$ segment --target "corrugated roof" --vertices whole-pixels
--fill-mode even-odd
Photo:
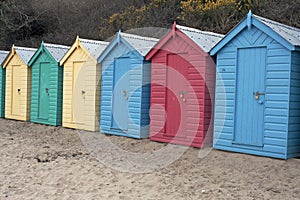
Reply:
[[[61,62],[60,61],[66,53],[70,47],[68,46],[54,44],[44,43],[44,47],[47,49],[57,62]]]
[[[1,51],[0,49],[0,65],[2,65],[2,64],[9,53],[9,51]]]
[[[183,26],[179,25],[176,25],[176,28],[183,32],[185,34],[191,39],[205,52],[210,52],[210,51],[225,35],[215,33],[211,32],[203,31],[193,28]]]
[[[293,45],[296,46],[300,46],[300,29],[282,24],[278,22],[273,21],[269,19],[268,19],[255,15],[252,16],[269,27],[285,39]]]
[[[145,56],[154,46],[159,40],[159,39],[147,37],[125,33],[120,33],[121,36],[134,48],[143,56]]]
[[[17,54],[18,54],[25,64],[29,64],[28,63],[31,58],[35,53],[38,50],[33,48],[20,47],[14,46],[14,48]]]
[[[79,39],[81,43],[86,49],[88,51],[89,51],[92,56],[96,59],[98,59],[98,58],[107,46],[108,46],[109,42],[99,41],[95,40],[91,40],[79,38]]]

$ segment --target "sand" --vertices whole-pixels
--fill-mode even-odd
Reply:
[[[148,139],[138,140],[123,137],[109,136],[98,133],[85,132],[59,127],[54,127],[10,120],[0,119],[0,199],[129,199],[300,199],[300,159],[282,160],[214,150],[209,150],[207,155],[195,148],[185,148],[175,145],[170,145],[149,141]],[[102,138],[104,142],[92,142]],[[160,158],[155,161],[155,156]],[[114,146],[110,150],[108,146]],[[91,152],[91,148],[97,149]],[[143,162],[142,158],[147,157]],[[184,154],[180,154],[183,149]]]

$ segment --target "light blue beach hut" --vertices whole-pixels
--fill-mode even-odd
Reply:
[[[243,20],[220,41],[211,51],[211,55],[217,55],[217,67],[214,126],[214,148],[218,149],[231,151],[285,159],[298,156],[300,155],[300,48],[300,29],[295,28],[255,15],[250,12],[244,20]]]
[[[118,32],[115,37],[100,56],[97,62],[102,63],[102,88],[101,103],[100,126],[100,130],[104,133],[124,136],[136,138],[145,138],[149,137],[149,126],[150,120],[149,116],[150,100],[150,90],[151,68],[150,62],[145,60],[145,56],[158,41],[158,39]]]

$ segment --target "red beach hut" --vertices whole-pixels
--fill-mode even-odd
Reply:
[[[151,83],[150,136],[151,140],[197,147],[201,149],[207,142],[210,146],[212,142],[213,112],[214,91],[215,83],[215,63],[213,59],[209,54],[212,47],[222,39],[223,35],[210,32],[201,31],[197,29],[176,25],[175,22],[172,28],[156,45],[147,55],[146,59],[152,61]]]

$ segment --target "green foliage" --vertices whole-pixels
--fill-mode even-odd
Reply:
[[[35,0],[0,0],[0,49],[6,50],[10,48],[12,44],[34,47],[38,47],[41,41],[71,45],[77,35],[86,38],[106,40],[108,37],[112,36],[120,29],[123,31],[132,31],[142,27],[153,27],[170,28],[175,19],[179,24],[194,27],[199,29],[217,32],[225,34],[239,22],[243,18],[250,9],[256,14],[296,27],[300,28],[300,0],[289,0],[285,1],[279,0],[126,0],[122,1],[116,0],[91,0],[87,1],[77,0],[51,0],[47,1]],[[153,36],[159,29],[148,28],[146,32],[153,32]],[[137,33],[143,35],[143,29],[139,29]]]
[[[153,0],[148,3],[140,7],[132,6],[127,8],[122,12],[111,15],[108,19],[102,18],[102,26],[100,29],[100,36],[104,39],[109,36],[113,35],[116,31],[120,30],[120,29],[124,31],[136,28],[143,27],[163,27],[161,28],[167,27],[169,28],[173,21],[178,19],[178,17],[180,14],[180,0]]]
[[[182,13],[181,14],[181,18],[186,24],[186,25],[200,28],[200,29],[213,31],[221,33],[225,33],[229,31],[232,27],[240,21],[250,9],[257,10],[266,0],[188,0],[181,2]]]

